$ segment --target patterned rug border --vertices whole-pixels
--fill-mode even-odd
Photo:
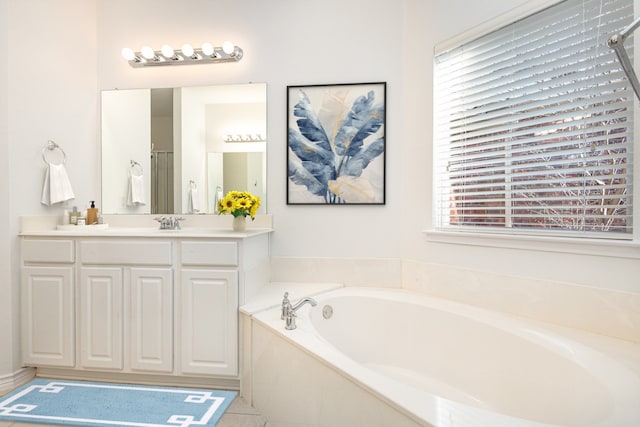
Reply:
[[[81,381],[73,381],[36,378],[0,398],[0,420],[4,420],[25,423],[41,423],[68,426],[97,427],[113,426],[140,427],[164,427],[215,426],[237,395],[235,391],[192,388],[156,386],[116,383]]]

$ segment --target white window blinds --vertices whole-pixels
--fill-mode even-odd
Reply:
[[[632,226],[632,143],[634,94],[613,52],[607,45],[608,38],[631,23],[633,15],[632,0],[567,0],[467,43],[435,55],[435,179],[436,223],[439,228],[474,230],[504,230],[530,232],[578,233],[616,238],[631,238]],[[629,39],[625,45],[631,54],[633,41]]]

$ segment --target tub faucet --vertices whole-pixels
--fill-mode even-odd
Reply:
[[[282,303],[281,318],[285,321],[285,328],[288,330],[292,330],[296,328],[295,317],[296,319],[296,311],[301,308],[304,304],[308,303],[312,306],[316,306],[317,302],[313,299],[309,297],[305,297],[294,305],[292,305],[288,298],[288,292],[285,292],[284,297]]]

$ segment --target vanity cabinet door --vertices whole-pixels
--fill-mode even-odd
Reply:
[[[82,267],[80,271],[79,298],[80,365],[84,368],[113,369],[119,370],[123,369],[123,269],[114,267]]]
[[[131,364],[132,370],[137,370],[170,373],[173,369],[173,271],[169,268],[131,268],[130,273],[131,279],[130,300],[131,307],[129,327]]]
[[[40,366],[73,367],[75,363],[74,287],[74,271],[72,266],[61,267],[29,266],[22,269],[21,286],[22,322],[22,343],[23,363],[28,366]]]
[[[183,269],[181,273],[180,310],[180,338],[181,372],[185,374],[226,375],[238,376],[238,272],[233,270],[195,269]]]

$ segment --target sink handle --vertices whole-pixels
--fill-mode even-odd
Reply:
[[[183,221],[186,219],[183,217],[175,217],[173,220],[173,229],[176,230],[181,230],[181,221]]]

